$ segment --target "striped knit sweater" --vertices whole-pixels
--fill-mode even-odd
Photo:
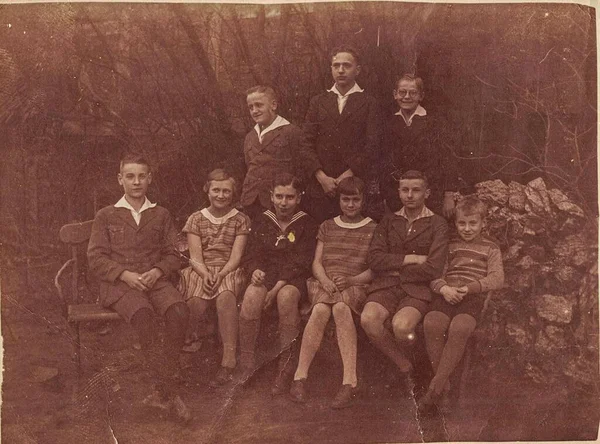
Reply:
[[[439,294],[441,289],[445,285],[456,287],[467,286],[469,294],[487,292],[491,290],[503,288],[504,280],[504,274],[501,253],[499,247],[492,241],[483,235],[472,241],[466,242],[457,235],[450,240],[448,257],[444,272],[443,277],[432,281],[430,287],[434,292]]]

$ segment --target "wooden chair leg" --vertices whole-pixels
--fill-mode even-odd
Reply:
[[[73,322],[69,323],[69,327],[70,335],[72,339],[73,355],[73,359],[75,363],[77,371],[78,376],[82,375],[81,374],[81,370],[80,333],[79,322]]]

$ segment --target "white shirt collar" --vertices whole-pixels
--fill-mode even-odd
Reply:
[[[411,115],[407,120],[405,116],[402,112],[402,110],[400,110],[394,115],[400,115],[404,120],[407,126],[411,126],[413,118],[415,115],[420,116],[422,117],[427,115],[427,113],[425,109],[420,105],[418,105],[414,112]]]
[[[364,88],[363,90],[356,82],[353,87],[344,95],[343,95],[338,91],[337,86],[335,83],[331,88],[326,91],[330,92],[333,92],[340,97],[346,97],[354,93],[360,92],[364,92]]]
[[[278,115],[271,124],[267,127],[261,132],[260,127],[257,123],[254,128],[258,135],[261,144],[265,134],[278,128],[282,126],[288,125],[291,123],[284,118]]]
[[[147,197],[145,197],[145,200],[139,211],[136,211],[126,199],[125,194],[113,207],[120,208],[125,208],[130,210],[133,217],[138,226],[140,222],[142,212],[150,208],[154,208],[157,204],[155,203],[151,203]]]
[[[335,83],[332,88],[327,91],[337,94],[337,98],[338,110],[341,115],[349,96],[354,93],[359,93],[364,91],[363,88],[362,90],[356,82],[351,89],[344,95],[339,92]]]
[[[201,210],[201,214],[205,217],[212,223],[218,225],[219,225],[225,222],[225,221],[238,214],[239,211],[237,209],[233,208],[226,214],[220,217],[216,217],[207,209],[209,208],[205,208]]]
[[[360,222],[352,223],[344,222],[341,218],[341,216],[337,216],[333,218],[334,222],[334,223],[340,227],[350,229],[356,229],[364,226],[370,223],[373,220],[369,217],[366,217],[362,220]]]
[[[431,217],[435,214],[432,211],[425,206],[424,205],[421,211],[417,217],[413,220],[413,222],[421,218]],[[406,214],[405,207],[402,207],[399,211],[395,212],[395,214],[404,218],[408,220],[409,219]]]

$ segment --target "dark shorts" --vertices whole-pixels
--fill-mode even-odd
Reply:
[[[159,280],[155,284],[151,291],[145,292],[133,289],[128,290],[119,299],[109,307],[120,315],[128,322],[130,322],[134,314],[142,308],[148,308],[153,310],[161,316],[164,316],[167,310],[173,305],[180,302],[184,302],[182,296],[169,281],[163,280]]]
[[[390,318],[394,316],[398,311],[405,307],[412,307],[418,310],[423,317],[430,309],[430,303],[407,295],[401,287],[397,286],[374,291],[368,295],[365,304],[365,305],[370,302],[374,302],[383,306],[390,314]]]
[[[471,316],[476,320],[478,320],[483,309],[485,301],[485,294],[471,294],[466,296],[460,303],[454,305],[450,304],[440,295],[437,296],[431,304],[429,308],[430,312],[436,311],[444,313],[451,319],[460,314],[467,314]]]

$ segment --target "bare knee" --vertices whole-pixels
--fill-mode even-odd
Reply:
[[[367,303],[361,315],[361,325],[364,330],[369,337],[377,337],[383,334],[384,323],[387,316],[384,316],[381,310],[385,310],[387,314],[387,311],[383,307],[379,308],[376,303]]]
[[[416,337],[414,330],[421,318],[420,312],[412,307],[405,307],[395,315],[392,321],[392,326],[394,334],[397,340],[412,343],[415,341]]]
[[[265,287],[258,287],[251,285],[246,290],[243,300],[240,314],[244,319],[251,320],[260,318],[266,293]]]
[[[277,303],[279,315],[282,317],[293,315],[298,312],[298,306],[300,299],[300,294],[299,290],[292,286],[284,286],[277,294]]]
[[[331,315],[331,310],[330,306],[322,303],[318,303],[312,308],[311,318],[313,318],[321,324],[327,323]]]
[[[333,316],[336,322],[343,321],[352,320],[352,314],[349,306],[342,302],[338,302],[333,306],[332,310]]]
[[[459,314],[453,318],[450,324],[449,330],[448,334],[462,339],[466,341],[471,335],[475,329],[476,325],[476,320],[472,316],[465,314]]]
[[[216,307],[218,312],[231,310],[237,308],[237,304],[236,299],[232,291],[225,291],[217,296],[216,301]]]

